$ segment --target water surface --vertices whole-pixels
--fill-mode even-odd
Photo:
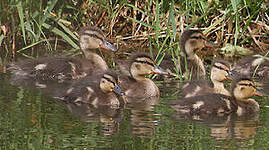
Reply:
[[[87,105],[83,105],[65,104],[51,97],[46,90],[21,86],[10,85],[8,80],[10,75],[4,74],[0,74],[0,117],[1,121],[0,126],[0,149],[114,149],[137,149],[139,150],[148,149],[160,150],[169,149],[268,149],[269,145],[269,107],[268,97],[257,100],[261,106],[260,114],[240,118],[233,116],[214,118],[203,121],[198,118],[194,121],[176,116],[174,112],[166,103],[170,100],[176,99],[178,92],[175,84],[170,85],[158,83],[161,90],[162,94],[160,99],[150,99],[148,103],[129,105],[117,109],[104,107],[102,108],[94,108]]]

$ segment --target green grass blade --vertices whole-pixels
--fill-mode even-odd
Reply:
[[[66,34],[60,30],[56,28],[51,26],[51,25],[45,23],[44,22],[42,26],[45,27],[45,28],[50,30],[57,35],[61,36],[66,42],[70,44],[73,48],[78,49],[79,49],[79,46],[69,38],[67,34]]]
[[[19,49],[17,52],[19,53],[22,52],[27,49],[39,44],[40,43],[44,42],[46,40],[42,40],[38,41],[27,46],[22,48],[23,49]]]
[[[238,15],[238,11],[237,7],[240,1],[238,0],[231,0],[233,10],[235,14],[235,38],[234,45],[238,44],[237,43],[239,31],[238,27],[239,29],[239,24],[238,19],[239,21]]]
[[[65,32],[69,34],[67,35],[69,35],[74,39],[78,41],[79,40],[77,36],[68,28],[62,23],[61,22],[61,21],[54,19],[55,22],[61,27],[62,27]]]
[[[24,20],[24,16],[22,4],[22,1],[19,1],[16,6],[18,11],[20,22],[21,29],[23,36],[24,43],[26,44],[25,28]]]

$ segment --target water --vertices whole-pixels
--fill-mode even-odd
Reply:
[[[107,149],[125,149],[130,149],[147,150],[152,149],[156,150],[173,149],[269,149],[269,107],[269,98],[257,99],[261,107],[260,114],[255,116],[249,116],[242,118],[231,116],[204,121],[198,120],[194,121],[175,116],[173,110],[165,104],[170,100],[176,99],[178,91],[175,85],[164,85],[159,83],[162,94],[160,99],[151,99],[151,101],[142,105],[141,104],[129,105],[119,109],[107,108],[92,108],[87,105],[82,105],[66,104],[54,99],[48,94],[49,92],[39,89],[10,85],[8,81],[9,76],[5,74],[0,74],[0,143],[0,149]]]

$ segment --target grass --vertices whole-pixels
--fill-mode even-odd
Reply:
[[[2,62],[10,60],[19,54],[30,58],[37,57],[42,54],[36,54],[36,47],[43,46],[47,53],[52,54],[60,48],[61,44],[68,47],[64,54],[69,55],[76,53],[79,48],[77,35],[75,33],[81,26],[90,25],[98,26],[106,32],[109,37],[120,42],[124,41],[131,45],[135,44],[148,49],[151,55],[156,54],[155,61],[159,64],[167,53],[171,54],[175,64],[181,59],[185,59],[179,51],[179,44],[180,34],[184,29],[193,28],[204,29],[203,33],[208,35],[209,40],[218,41],[223,47],[228,43],[254,49],[258,52],[266,51],[269,48],[262,45],[268,44],[266,40],[268,37],[268,8],[269,4],[264,0],[242,0],[206,1],[186,0],[182,1],[166,0],[159,0],[133,1],[129,0],[99,1],[92,0],[75,2],[68,0],[63,2],[53,1],[42,1],[28,0],[24,1],[16,0],[10,1],[0,1],[0,24],[1,28],[0,33],[1,58]],[[182,72],[181,68],[175,68],[178,78],[182,80]]]

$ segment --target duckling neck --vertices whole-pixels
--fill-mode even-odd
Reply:
[[[214,87],[214,89],[215,93],[219,93],[225,95],[230,96],[230,92],[229,94],[228,90],[226,90],[223,83],[218,81],[212,80]]]
[[[85,58],[89,60],[95,65],[99,68],[103,70],[108,70],[108,67],[106,63],[103,59],[102,57],[95,53],[88,51],[84,51]]]
[[[142,87],[145,91],[144,92],[146,97],[150,97],[159,96],[160,94],[159,89],[155,83],[150,79],[145,77],[146,76],[134,76],[136,77],[132,77],[141,85],[141,89]]]
[[[237,115],[239,115],[240,116],[246,113],[255,113],[259,112],[260,108],[258,102],[257,103],[254,99],[248,98],[250,99],[247,99],[243,101],[237,101],[238,106],[237,113],[236,111]]]
[[[205,68],[203,62],[196,54],[191,54],[193,55],[189,55],[188,58],[190,60],[194,61],[194,62],[198,67],[199,65],[199,69],[200,68],[202,72],[201,71],[201,75],[205,76],[206,74]]]

